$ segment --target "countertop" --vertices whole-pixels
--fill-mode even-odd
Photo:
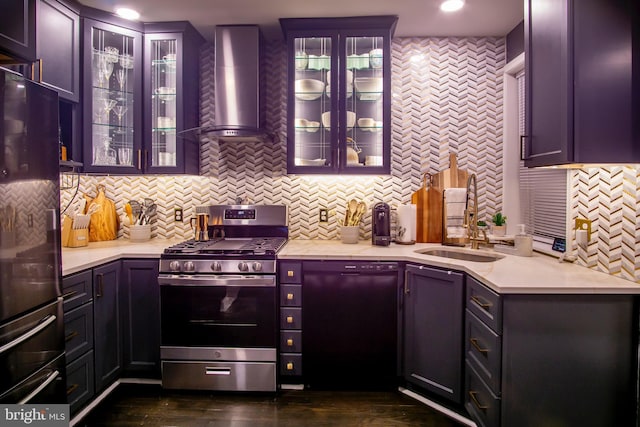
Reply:
[[[278,259],[325,260],[355,260],[404,261],[463,271],[474,277],[498,293],[507,294],[640,294],[640,284],[566,262],[560,263],[555,258],[535,253],[533,257],[520,257],[501,253],[505,258],[492,262],[472,262],[419,254],[414,251],[441,246],[437,244],[391,245],[387,247],[374,246],[368,241],[361,241],[357,244],[344,244],[337,240],[290,240],[278,255]],[[63,275],[67,275],[111,261],[127,258],[159,258],[164,248],[182,241],[156,238],[146,242],[131,242],[125,239],[103,242],[91,242],[87,247],[77,248],[62,248]],[[480,252],[485,252],[490,250],[480,248]]]

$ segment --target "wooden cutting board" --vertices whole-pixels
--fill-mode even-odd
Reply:
[[[442,240],[442,192],[431,185],[432,177],[428,172],[423,175],[423,183],[421,188],[412,194],[411,202],[416,205],[416,241],[419,243],[440,243]]]
[[[449,156],[450,164],[448,168],[433,176],[433,186],[441,190],[448,188],[466,188],[468,173],[466,170],[458,169],[457,158],[456,154],[451,153]]]

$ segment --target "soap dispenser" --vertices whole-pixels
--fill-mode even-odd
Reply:
[[[518,256],[533,256],[533,239],[531,235],[527,235],[525,229],[525,224],[518,224],[518,233],[514,239],[514,245]]]

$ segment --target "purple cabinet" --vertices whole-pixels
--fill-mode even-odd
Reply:
[[[631,118],[638,115],[640,73],[637,63],[633,67],[632,56],[640,54],[637,40],[638,2],[614,2],[603,0],[553,0],[547,1],[527,0],[525,10],[526,94],[526,134],[522,146],[522,156],[527,167],[581,163],[637,163],[640,159],[640,121]]]

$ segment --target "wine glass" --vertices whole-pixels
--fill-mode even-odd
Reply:
[[[118,118],[118,122],[119,126],[122,126],[121,121],[122,123],[122,118],[126,113],[128,109],[126,106],[120,105],[118,105],[112,108],[114,112]]]
[[[117,101],[110,99],[104,99],[103,102],[103,109],[105,117],[108,124],[109,113],[116,105]]]
[[[118,69],[116,73],[116,78],[119,85],[121,91],[123,91],[126,84],[127,78],[127,70],[125,69]]]
[[[114,67],[113,63],[107,60],[104,60],[100,62],[100,72],[103,73],[104,77],[106,80],[106,86],[108,89],[109,85],[109,80],[113,71]]]

